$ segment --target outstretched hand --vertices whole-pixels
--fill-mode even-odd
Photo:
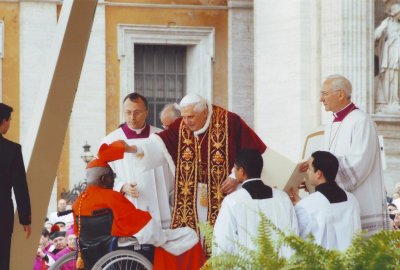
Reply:
[[[137,147],[134,145],[129,145],[123,140],[119,140],[116,142],[120,142],[123,143],[124,147],[124,152],[135,153],[137,152]]]
[[[300,166],[299,170],[302,174],[303,173],[307,171],[309,166],[309,162],[308,161],[304,161]]]
[[[221,188],[221,192],[225,194],[229,194],[236,190],[237,186],[239,185],[239,181],[238,180],[228,176],[224,181],[222,184]]]

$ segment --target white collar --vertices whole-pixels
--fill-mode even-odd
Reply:
[[[204,133],[208,128],[210,124],[211,118],[213,112],[212,105],[209,101],[207,101],[208,113],[206,122],[202,128],[196,131],[194,131],[194,136],[198,137],[199,135]]]
[[[142,131],[146,128],[147,124],[145,123],[143,127],[139,129],[134,129],[130,128],[127,124],[126,126],[131,130],[136,132],[137,135],[138,133],[138,135],[142,133]]]

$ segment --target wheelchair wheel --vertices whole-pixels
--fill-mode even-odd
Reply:
[[[69,253],[64,255],[57,260],[49,269],[49,270],[68,269],[76,269],[76,252],[71,252]]]
[[[152,270],[153,267],[149,260],[142,255],[136,252],[128,250],[117,250],[103,256],[93,267],[92,270],[98,270],[102,269],[113,270]]]

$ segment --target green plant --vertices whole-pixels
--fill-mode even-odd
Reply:
[[[294,234],[287,235],[278,228],[262,213],[260,213],[260,222],[258,226],[258,236],[253,239],[255,245],[255,249],[249,249],[237,243],[240,251],[239,254],[230,254],[226,253],[211,257],[201,269],[207,270],[212,269],[235,269],[256,270],[260,269],[305,270],[371,270],[382,269],[393,270],[400,269],[400,231],[381,231],[370,237],[359,235],[355,236],[350,247],[346,251],[328,250],[314,243],[314,239],[310,235],[306,240]],[[200,225],[200,229],[205,236],[206,246],[212,247],[212,227],[209,225]],[[295,253],[288,259],[279,256],[279,250],[284,245],[289,246]],[[278,243],[274,243],[272,236],[273,232],[279,236]]]
[[[275,227],[271,226],[271,223],[262,212],[261,215],[261,219],[258,228],[258,237],[252,239],[257,249],[249,249],[240,244],[237,244],[241,255],[225,253],[216,256],[212,256],[205,264],[202,269],[206,270],[211,269],[225,269],[241,269],[245,270],[252,269],[293,269],[287,267],[288,261],[284,258],[279,256],[280,243],[276,244],[274,243],[272,235],[275,231]],[[212,227],[209,225],[201,225],[200,228],[205,238],[206,246],[211,247],[212,245]]]
[[[368,238],[359,235],[354,238],[351,246],[346,251],[344,254],[344,260],[346,269],[361,269],[365,270],[386,269],[400,269],[400,231],[391,231],[383,230]]]

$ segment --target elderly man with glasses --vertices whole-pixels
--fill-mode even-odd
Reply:
[[[379,230],[388,228],[388,224],[386,200],[386,192],[383,181],[383,174],[380,149],[376,126],[374,122],[369,115],[361,110],[351,101],[352,91],[352,86],[349,80],[341,75],[330,75],[322,84],[320,100],[323,103],[325,110],[333,113],[333,118],[331,123],[326,126],[324,136],[324,150],[329,152],[335,155],[339,162],[339,169],[335,180],[338,185],[346,191],[351,192],[357,199],[360,205],[361,219],[362,229],[368,231],[368,234],[372,234]],[[303,171],[307,170],[307,164],[304,164]]]

